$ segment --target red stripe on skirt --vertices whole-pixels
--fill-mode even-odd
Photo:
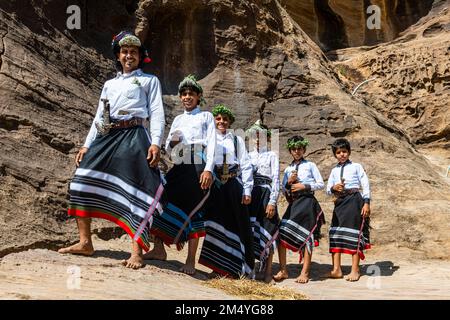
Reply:
[[[352,255],[357,253],[357,250],[353,250],[341,248],[330,248],[329,252],[332,253],[343,253]],[[361,251],[359,251],[359,255],[362,261],[363,260],[365,259],[365,256],[363,252]],[[371,249],[371,245],[370,244],[366,244],[368,245],[365,245],[364,249]]]
[[[280,240],[280,244],[284,247],[294,252],[298,252],[299,250],[299,248],[298,247],[294,247],[285,241],[284,240]],[[318,247],[319,245],[319,241],[315,240],[314,243],[314,247]]]
[[[77,209],[69,208],[68,211],[68,215],[71,216],[75,216],[83,218],[99,218],[111,221],[111,222],[115,223],[119,226],[129,235],[133,238],[134,234],[132,230],[122,221],[113,216],[112,215],[101,212],[95,211],[88,211]],[[143,241],[141,237],[137,240],[137,242],[143,250],[147,252],[150,248]]]
[[[153,227],[150,231],[151,234],[161,239],[164,243],[166,245],[170,247],[170,245],[174,244],[174,242],[175,238],[169,236],[164,232],[159,229],[153,229]],[[206,233],[205,231],[197,231],[199,232],[194,232],[189,234],[188,236],[188,240],[195,239],[203,237],[205,237]],[[183,245],[179,243],[176,244],[178,252],[179,251],[181,251],[183,247]]]

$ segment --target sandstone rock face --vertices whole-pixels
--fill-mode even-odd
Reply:
[[[74,171],[73,158],[86,135],[94,114],[103,81],[112,76],[113,66],[108,47],[113,33],[125,28],[134,28],[149,49],[153,60],[147,71],[158,75],[163,86],[168,128],[174,117],[182,111],[176,93],[176,86],[185,74],[194,73],[201,79],[209,109],[217,102],[228,104],[238,114],[234,128],[246,128],[257,119],[262,119],[271,127],[280,131],[280,146],[284,145],[288,137],[299,133],[312,141],[307,156],[317,163],[325,180],[335,162],[329,146],[336,137],[349,137],[353,147],[352,159],[363,164],[372,182],[374,242],[380,245],[393,244],[423,250],[431,257],[448,257],[450,246],[448,230],[450,206],[449,186],[424,157],[415,150],[401,128],[390,128],[390,119],[349,95],[346,88],[321,50],[297,24],[288,10],[275,0],[237,1],[112,1],[106,5],[78,1],[83,13],[88,13],[83,19],[84,31],[66,31],[63,6],[55,0],[23,5],[15,1],[2,5],[0,31],[2,42],[1,52],[0,155],[0,252],[5,253],[32,246],[53,246],[76,239],[76,228],[73,221],[66,218],[67,188]],[[317,195],[326,211],[327,221],[331,220],[332,202],[320,191]],[[280,152],[283,169],[291,158],[282,146]],[[98,230],[111,230],[99,223]]]
[[[375,78],[359,89],[357,94],[379,112],[395,123],[412,143],[418,146],[437,147],[446,149],[450,147],[450,16],[449,1],[441,1],[440,5],[436,5],[430,13],[416,24],[404,32],[395,41],[371,48],[365,48],[363,52],[358,48],[345,49],[332,53],[340,61],[336,62],[337,70],[343,80],[353,87],[363,80]]]
[[[303,1],[291,0],[279,0],[292,17],[307,34],[326,51],[341,48],[375,44],[395,39],[399,33],[414,23],[421,17],[427,14],[434,0],[419,1],[407,0],[374,0],[370,1],[358,0],[339,1],[335,0],[307,0]],[[368,7],[375,5],[379,8],[380,28],[367,28],[367,21],[372,22],[375,13],[379,13]]]

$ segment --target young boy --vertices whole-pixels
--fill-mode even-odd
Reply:
[[[348,140],[344,139],[337,139],[332,145],[332,151],[339,163],[332,169],[328,182],[326,192],[330,195],[334,194],[336,197],[331,226],[329,231],[330,245],[330,252],[332,256],[333,269],[328,276],[332,278],[343,278],[341,267],[341,253],[352,254],[352,267],[351,272],[346,278],[347,281],[358,281],[360,277],[360,272],[359,265],[360,259],[364,259],[363,249],[370,249],[369,232],[370,200],[370,190],[368,178],[363,168],[360,164],[350,161],[351,148]]]
[[[217,142],[215,156],[215,167],[214,171],[217,179],[211,190],[211,204],[208,208],[205,224],[206,235],[202,248],[199,263],[212,269],[211,277],[218,275],[227,276],[238,278],[242,276],[253,277],[254,262],[253,237],[248,208],[251,201],[251,196],[253,185],[252,167],[246,149],[244,140],[228,130],[235,118],[230,109],[224,105],[217,105],[212,109],[217,129]]]
[[[125,230],[130,236],[135,237],[141,225],[145,227],[137,240],[133,240],[131,257],[122,263],[127,267],[135,269],[143,267],[142,251],[149,248],[148,224],[145,218],[155,208],[162,212],[162,206],[159,201],[163,189],[161,184],[160,173],[157,167],[160,155],[160,143],[164,128],[164,113],[160,83],[155,76],[143,73],[140,68],[149,60],[145,49],[138,38],[130,32],[122,31],[113,38],[112,49],[116,59],[116,67],[119,72],[115,78],[107,81],[103,87],[96,115],[84,144],[77,155],[75,161],[78,168],[70,186],[70,200],[68,215],[76,217],[81,242],[72,246],[60,249],[59,253],[81,254],[91,256],[94,252],[90,230],[91,218],[102,218],[115,222]]]
[[[282,219],[280,226],[279,244],[278,249],[279,253],[280,271],[274,277],[275,282],[288,278],[288,273],[286,263],[286,248],[300,253],[300,262],[304,258],[303,266],[300,274],[295,281],[298,283],[308,283],[313,247],[318,245],[318,240],[320,236],[320,230],[321,226],[325,221],[323,212],[319,204],[314,195],[314,191],[319,190],[324,188],[324,183],[321,175],[316,165],[312,162],[304,159],[304,155],[309,142],[301,136],[295,136],[287,140],[287,147],[293,159],[292,163],[285,169],[282,185],[283,191],[289,203],[289,205]]]
[[[184,242],[188,241],[188,255],[185,265],[179,270],[190,275],[195,273],[195,259],[199,238],[205,235],[203,218],[204,212],[204,204],[209,195],[208,191],[213,181],[212,173],[214,166],[214,154],[216,142],[216,134],[213,114],[209,112],[200,110],[199,104],[202,100],[203,89],[193,76],[187,76],[179,85],[179,96],[185,110],[183,114],[177,116],[173,122],[166,143],[166,150],[176,164],[166,175],[165,195],[168,205],[164,207],[163,214],[155,217],[151,232],[155,237],[155,248],[144,256],[145,259],[165,260],[167,256],[163,243],[167,245],[176,243],[178,251],[182,248]]]
[[[272,266],[273,254],[275,247],[275,239],[280,221],[277,210],[277,204],[279,193],[279,158],[277,153],[268,149],[268,142],[270,142],[271,132],[259,119],[246,131],[250,137],[250,141],[254,141],[254,148],[249,154],[253,169],[254,187],[252,193],[252,201],[249,207],[250,217],[253,231],[255,258],[260,261],[260,270],[265,270],[263,279],[267,283],[272,282]]]

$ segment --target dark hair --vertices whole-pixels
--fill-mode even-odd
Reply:
[[[347,139],[343,138],[339,138],[334,141],[331,147],[334,155],[336,154],[337,149],[345,149],[351,152],[350,142]]]
[[[144,60],[146,57],[145,52],[145,48],[144,46],[140,46],[139,49],[140,60],[139,61],[138,68],[141,69],[144,67]],[[117,51],[115,47],[114,50],[115,60],[115,64],[116,70],[122,72],[123,70],[121,63],[117,59],[117,54],[121,53],[120,52],[120,46],[117,46]]]
[[[201,94],[202,93],[196,86],[190,85],[185,85],[179,88],[179,95],[181,95],[184,91],[189,90],[196,92],[197,94]]]

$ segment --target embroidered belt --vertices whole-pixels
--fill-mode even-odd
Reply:
[[[271,185],[272,183],[272,179],[268,177],[261,175],[258,174],[254,175],[254,184],[255,186],[262,185]]]
[[[149,122],[147,118],[143,118],[133,117],[132,119],[126,120],[113,121],[111,124],[111,129],[117,129],[133,127],[137,126],[141,126],[148,127]]]
[[[223,184],[225,184],[229,179],[237,177],[238,175],[239,166],[235,165],[228,167],[228,165],[223,165],[225,166],[215,166],[214,171],[217,177],[222,183]]]

